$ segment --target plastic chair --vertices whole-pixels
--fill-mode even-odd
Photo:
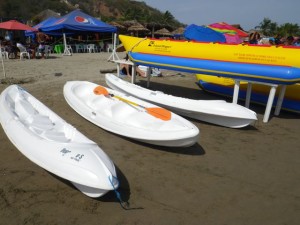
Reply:
[[[51,52],[50,48],[51,49],[50,47],[52,46],[46,45],[45,45],[45,49],[44,56],[46,58],[48,58]]]
[[[17,46],[20,51],[20,60],[26,59],[25,58],[26,56],[29,60],[30,59],[30,55],[29,52],[27,52],[26,48],[22,46]]]
[[[81,52],[79,51],[84,52],[83,46],[79,44],[77,44],[75,46],[76,50],[76,54],[77,53]]]
[[[105,51],[104,46],[104,44],[102,40],[100,43],[99,41],[99,45],[100,51],[98,52]]]
[[[71,45],[67,45],[67,49],[68,49],[70,53],[73,53],[73,50]]]
[[[88,52],[87,45],[88,44],[83,44],[83,50],[84,52]]]
[[[111,52],[109,51],[113,52],[113,44],[108,44],[107,47],[107,52]]]
[[[48,58],[50,54],[50,47],[49,45],[45,45],[43,50],[37,49],[36,53],[36,57],[41,57]]]
[[[49,54],[52,53],[54,53],[54,49],[52,45],[51,47],[49,44],[48,48],[49,50]]]
[[[1,46],[0,51],[0,58],[8,59],[9,58],[9,54],[8,53],[3,46],[2,48]]]
[[[90,53],[94,52],[95,53],[96,52],[95,45],[96,44],[88,44],[87,47],[87,51]]]
[[[101,46],[99,45],[95,45],[95,48],[96,52],[101,52],[102,50]]]

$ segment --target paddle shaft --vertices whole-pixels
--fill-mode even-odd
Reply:
[[[134,106],[138,106],[144,109],[145,109],[147,108],[143,106],[131,101],[127,99],[125,99],[119,96],[117,96],[113,94],[109,94],[109,95],[118,99],[124,102],[134,105]]]
[[[94,89],[94,93],[98,95],[102,95],[114,97],[121,101],[122,101],[129,104],[143,108],[149,114],[162,120],[164,120],[166,121],[171,119],[171,112],[163,108],[157,107],[150,107],[152,108],[145,107],[137,103],[133,102],[129,100],[113,94],[110,94],[107,89],[102,86],[98,86]]]

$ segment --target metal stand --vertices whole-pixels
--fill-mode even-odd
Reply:
[[[2,45],[1,44],[2,44],[0,40],[0,51],[1,56],[2,66],[3,70],[4,78],[6,78],[6,73],[4,65],[3,57],[4,57],[2,54]]]
[[[113,61],[120,60],[120,59],[116,52],[116,41],[117,35],[118,34],[114,33],[113,42],[113,47],[112,54],[110,56],[107,61]]]
[[[66,36],[64,32],[63,34],[64,47],[64,51],[63,55],[72,56],[72,52],[68,49],[66,40]]]
[[[258,82],[243,80],[244,81],[248,82],[246,98],[245,105],[245,107],[249,108],[251,96],[252,87],[252,83],[257,83],[265,85],[272,86],[271,87],[266,107],[265,112],[263,119],[263,122],[266,123],[268,122],[270,114],[273,104],[275,96],[276,90],[278,86],[277,84],[266,83],[262,82]],[[286,85],[282,85],[277,102],[275,111],[274,115],[279,115],[284,97],[286,88]],[[240,83],[241,80],[235,80],[234,90],[233,97],[233,103],[237,104],[238,100],[239,89]]]

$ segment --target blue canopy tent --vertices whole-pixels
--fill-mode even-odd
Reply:
[[[32,27],[36,29],[38,29],[36,30],[43,28],[41,27],[46,26],[53,23],[53,22],[57,20],[58,19],[54,17],[50,17],[46,19],[38,24]],[[29,31],[25,31],[25,36],[34,37],[36,33],[37,32],[31,31],[27,30]]]
[[[41,32],[51,35],[63,35],[64,45],[64,55],[71,55],[71,53],[67,47],[66,36],[67,35],[83,33],[106,32],[116,33],[117,28],[91,16],[86,14],[79,10],[75,10],[59,18],[52,22],[39,28]]]
[[[206,27],[202,26],[198,26],[194,24],[190,24],[185,30],[184,33],[184,37],[189,40],[199,41],[208,42],[216,42],[225,43],[226,41],[226,40],[225,36],[221,33],[213,30],[213,29]]]

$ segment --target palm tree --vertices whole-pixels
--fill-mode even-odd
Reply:
[[[267,36],[273,36],[278,33],[277,32],[278,26],[276,22],[272,22],[269,18],[264,18],[264,19],[260,24],[260,25],[255,27],[257,30],[257,28],[261,30],[262,33]]]
[[[163,25],[167,25],[170,26],[174,20],[174,16],[167,10],[163,15],[162,20],[163,21],[161,21]]]
[[[286,23],[284,24],[283,25],[279,27],[278,32],[281,36],[285,37],[290,36],[299,36],[300,34],[300,28],[298,24]]]

